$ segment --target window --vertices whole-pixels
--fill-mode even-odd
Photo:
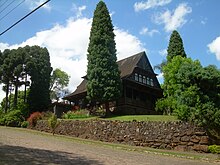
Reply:
[[[147,77],[147,85],[150,85],[150,79],[151,78]]]
[[[138,81],[138,75],[139,74],[135,73],[135,81]]]
[[[146,84],[146,76],[143,76],[143,83]]]
[[[143,83],[142,82],[142,75],[139,75],[139,82]]]
[[[153,86],[154,86],[153,79],[150,79],[150,85]]]

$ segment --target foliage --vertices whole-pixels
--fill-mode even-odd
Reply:
[[[14,94],[10,94],[8,98],[8,104],[9,104],[8,108],[8,112],[10,111],[19,110],[21,111],[24,118],[26,118],[30,115],[29,114],[28,110],[27,105],[28,107],[27,103],[24,102],[24,91],[18,91],[17,98],[17,104],[16,109],[13,105],[15,95]],[[5,107],[6,103],[6,98],[4,98],[1,103],[1,107]]]
[[[58,101],[62,96],[62,94],[65,94],[65,89],[63,88],[67,87],[67,86],[69,82],[70,76],[65,72],[60,69],[59,70],[58,68],[54,70],[51,76],[50,85],[50,93],[51,99],[56,99]]]
[[[108,102],[116,99],[120,97],[121,93],[121,85],[120,72],[117,63],[116,51],[115,35],[113,31],[113,27],[110,15],[108,9],[103,1],[99,1],[94,12],[94,15],[90,35],[90,39],[87,58],[88,59],[87,72],[87,92],[89,100],[101,102],[106,102],[106,114],[110,113],[109,106]]]
[[[34,112],[34,114],[33,112],[27,120],[29,122],[29,126],[31,127],[35,127],[37,123],[37,121],[41,119],[42,117],[41,113],[39,112]]]
[[[210,145],[212,146],[208,146],[208,151],[214,154],[220,154],[220,146],[218,145]]]
[[[55,132],[55,130],[59,124],[59,122],[56,115],[54,113],[48,120],[48,124],[49,126],[52,130],[53,136]]]
[[[29,126],[29,122],[27,121],[23,121],[21,124],[22,129],[23,128],[27,128]]]
[[[27,74],[26,66],[28,58],[27,54],[24,52],[23,48],[17,48],[19,49],[14,49],[10,50],[6,49],[2,54],[0,69],[0,76],[1,78],[0,83],[3,83],[4,85],[3,87],[6,94],[5,100],[7,104],[8,102],[8,96],[12,89],[16,92],[14,92],[13,104],[10,104],[15,110],[17,107],[18,92],[18,88],[23,85],[26,85],[27,81],[25,78]],[[8,109],[8,107],[6,103],[4,109],[6,113]]]
[[[13,58],[11,58],[10,53],[11,55],[11,50],[6,49],[1,55],[1,59],[0,72],[0,83],[3,83],[4,84],[3,89],[6,93],[6,103],[8,102],[8,98],[9,92],[10,83],[12,82],[13,78],[13,70],[14,66],[13,62]],[[7,113],[8,108],[7,103],[4,108],[5,113]]]
[[[50,97],[50,93],[49,89],[50,85],[50,76],[52,69],[50,62],[50,58],[48,50],[46,48],[42,48],[38,46],[34,46],[30,47],[26,46],[25,48],[27,52],[31,55],[31,57],[27,64],[27,67],[31,76],[31,82],[30,91],[28,97],[28,102],[30,113],[38,111],[45,111],[48,107],[51,102]]]
[[[172,33],[170,38],[168,47],[167,52],[168,53],[167,56],[167,61],[170,62],[172,62],[170,61],[174,58],[173,57],[177,56],[186,57],[186,54],[184,50],[183,43],[182,39],[178,32],[175,29]]]
[[[0,84],[3,84],[3,89],[6,93],[5,99],[5,103],[3,108],[6,114],[9,109],[20,109],[18,101],[19,97],[19,87],[23,85],[25,90],[23,98],[25,105],[27,101],[26,97],[27,92],[27,88],[30,84],[27,77],[30,77],[31,81],[30,94],[28,98],[29,107],[31,112],[39,110],[43,110],[47,108],[47,107],[50,102],[49,92],[50,80],[50,74],[52,70],[50,65],[50,61],[49,54],[46,48],[41,48],[38,46],[27,46],[23,48],[13,49],[11,50],[7,49],[2,53],[0,53]],[[14,90],[14,94],[13,101],[9,97],[10,93]]]
[[[159,99],[156,103],[156,105],[155,110],[159,112],[161,112],[165,115],[171,115],[173,110],[173,108],[174,110],[176,106],[176,102],[174,98],[172,97],[167,97],[169,98],[165,98]]]
[[[62,117],[64,119],[75,119],[86,118],[90,117],[89,112],[90,111],[83,109],[79,109],[81,110],[73,111],[68,111],[68,112],[63,114]]]
[[[2,125],[14,127],[20,127],[22,123],[24,120],[24,119],[20,110],[13,110],[15,111],[11,111],[4,115],[4,117],[0,119],[0,125]]]
[[[181,37],[179,33],[178,33],[175,29],[172,33],[170,38],[168,47],[167,52],[166,60],[162,61],[162,63],[158,64],[155,66],[154,65],[154,69],[158,69],[160,72],[164,73],[167,71],[164,71],[164,67],[170,62],[171,62],[174,57],[178,56],[182,57],[186,57],[187,56],[184,50],[183,42]]]
[[[53,112],[49,111],[45,111],[47,112],[42,112],[41,115],[42,120],[47,120],[53,116]]]
[[[202,67],[199,61],[194,61],[189,58],[184,58],[180,56],[175,56],[164,68],[164,82],[163,86],[165,98],[157,102],[156,110],[162,110],[167,111],[167,109],[172,113],[178,116],[179,119],[187,121],[191,121],[196,123],[204,127],[209,131],[214,132],[215,137],[219,138],[220,126],[220,85],[220,70],[213,66]]]

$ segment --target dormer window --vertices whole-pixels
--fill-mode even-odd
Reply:
[[[154,86],[153,79],[150,79],[150,85],[153,86]]]
[[[139,75],[139,82],[143,83],[142,82],[142,75]]]
[[[151,78],[147,77],[147,85],[150,85],[150,79]]]
[[[143,76],[143,83],[146,84],[146,76]]]
[[[135,73],[135,81],[138,81],[138,75],[139,74]]]

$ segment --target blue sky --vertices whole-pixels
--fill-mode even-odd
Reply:
[[[177,30],[183,39],[185,51],[190,58],[200,60],[203,66],[213,64],[220,68],[220,19],[219,21],[220,12],[219,8],[220,4],[220,0],[140,0],[104,0],[110,12],[115,29],[116,39],[116,45],[118,52],[118,60],[145,50],[150,61],[153,66],[160,63],[166,56],[166,51],[169,41],[170,35],[173,30]],[[73,0],[51,0],[48,4],[30,16],[0,37],[0,50],[16,48],[20,46],[31,45],[37,45],[48,48],[51,58],[51,63],[54,68],[60,68],[65,71],[72,77],[68,88],[73,91],[80,82],[82,76],[86,74],[86,55],[92,18],[95,7],[99,0],[83,0],[79,1]],[[10,1],[4,0],[0,0],[0,32],[3,31],[38,5],[47,0],[18,0],[14,2],[6,8]],[[11,12],[9,11],[21,3],[16,9]],[[0,99],[4,93],[0,90]]]

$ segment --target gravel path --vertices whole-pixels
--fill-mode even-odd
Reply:
[[[23,129],[17,129],[4,127],[0,127],[0,165],[73,165],[71,164],[80,165],[209,165],[214,164],[201,161],[192,160],[168,156],[158,155],[147,153],[141,153],[130,151],[126,151],[114,148],[106,147],[99,145],[89,144],[85,144],[66,138],[60,138],[46,134],[39,133],[35,131],[27,131]]]

